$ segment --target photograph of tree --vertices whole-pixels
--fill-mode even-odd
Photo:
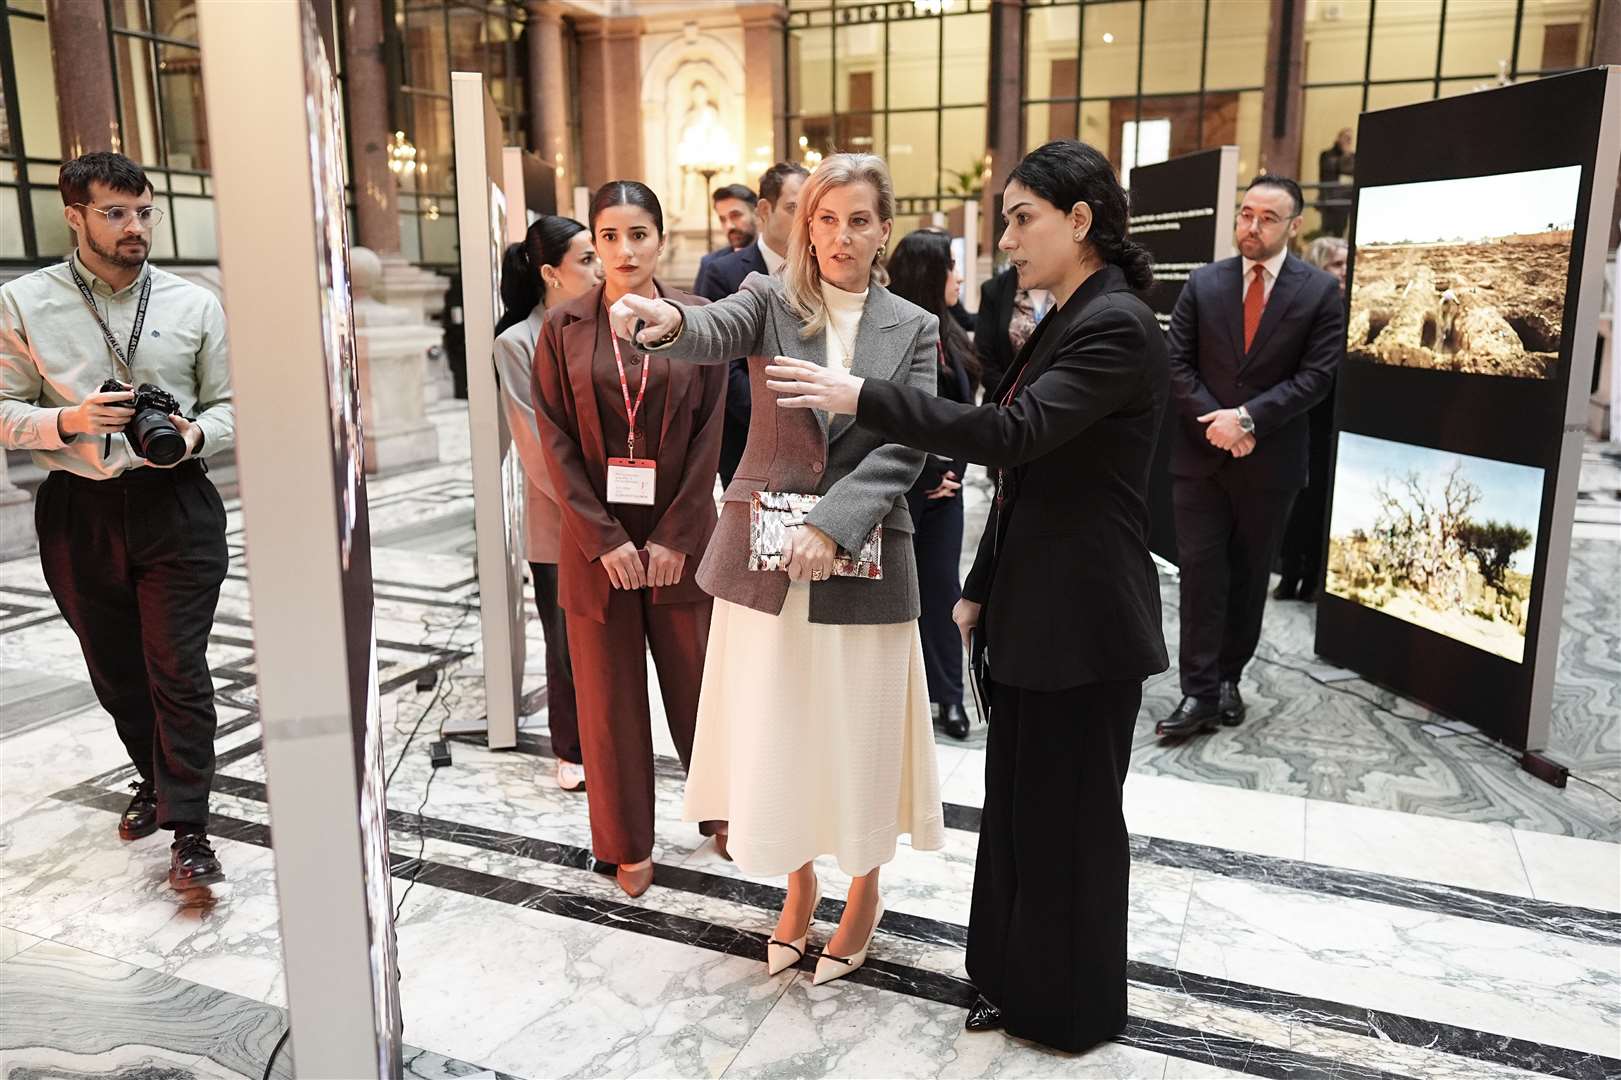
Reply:
[[[1341,432],[1339,438],[1330,525],[1327,592],[1516,662],[1523,662],[1544,472],[1537,468]]]
[[[1552,378],[1559,357],[1581,168],[1571,167],[1363,188],[1357,206],[1347,357],[1384,364],[1523,378]]]

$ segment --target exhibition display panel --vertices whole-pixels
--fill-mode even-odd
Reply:
[[[369,531],[347,238],[341,97],[308,0],[274,4],[199,3],[199,39],[210,60],[204,70],[226,310],[230,313],[237,452],[253,613],[255,656],[289,1009],[296,1028],[297,1071],[301,1076],[393,1077],[401,1071],[401,1020],[392,912]],[[243,94],[235,81],[251,70],[256,92]]]
[[[499,274],[508,231],[508,207],[502,184],[506,174],[499,118],[480,73],[452,72],[452,109],[474,497],[477,564],[486,708],[484,717],[446,721],[445,733],[482,732],[493,750],[516,747],[518,716],[526,654],[524,591],[524,474],[507,422],[493,356],[494,329],[500,315]]]
[[[1545,746],[1609,227],[1621,146],[1621,68],[1596,69],[1362,116],[1348,288],[1347,356],[1337,384],[1335,451],[1316,645],[1319,654],[1440,712],[1458,717],[1523,750]]]

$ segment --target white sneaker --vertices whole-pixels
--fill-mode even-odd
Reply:
[[[556,777],[557,786],[566,791],[577,791],[583,789],[586,777],[583,765],[569,762],[559,759]]]

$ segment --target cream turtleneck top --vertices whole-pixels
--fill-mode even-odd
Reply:
[[[860,319],[868,296],[868,289],[858,293],[851,293],[823,281],[821,285],[822,295],[828,314],[828,328],[826,344],[828,367],[837,365],[848,371],[853,365],[853,351],[856,341]]]

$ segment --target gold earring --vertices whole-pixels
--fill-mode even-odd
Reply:
[[[809,253],[814,257],[816,254],[816,249],[814,243],[809,245]]]
[[[884,257],[887,249],[887,245],[880,245],[880,246],[877,252],[877,258],[881,261]]]

